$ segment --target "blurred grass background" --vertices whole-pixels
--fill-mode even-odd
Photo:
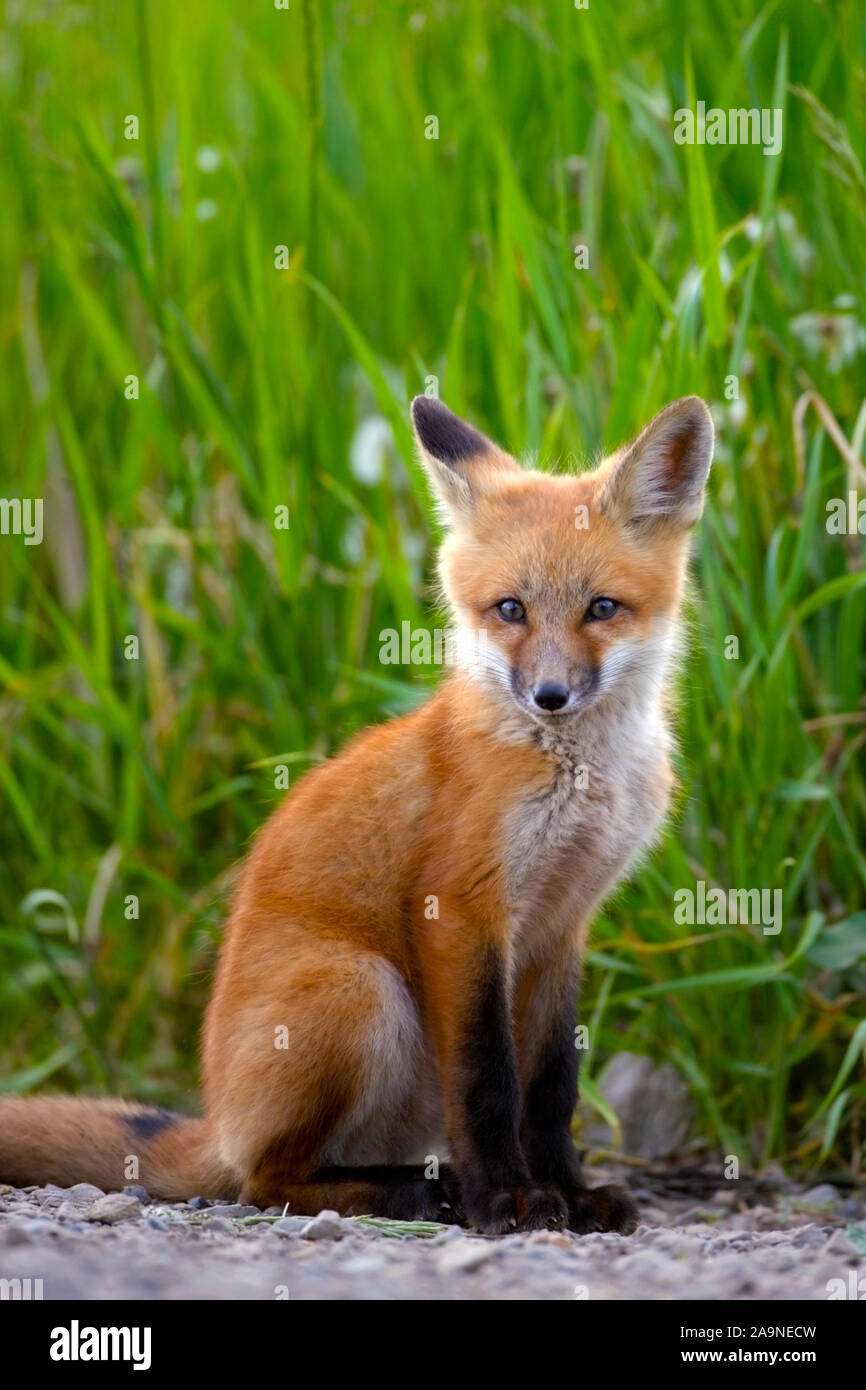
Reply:
[[[45,543],[0,536],[0,792],[3,802],[0,890],[0,1089],[99,1089],[192,1105],[196,1044],[233,865],[276,800],[274,766],[288,764],[293,778],[365,725],[422,698],[431,675],[378,664],[381,629],[435,622],[428,599],[433,536],[408,432],[407,402],[434,375],[449,405],[544,467],[611,449],[671,398],[696,391],[712,402],[719,430],[712,496],[695,551],[698,594],[685,686],[681,806],[666,843],[599,921],[587,981],[592,1046],[583,1077],[589,1115],[605,1059],[623,1047],[674,1063],[695,1093],[702,1139],[748,1162],[861,1165],[866,1072],[864,538],[827,534],[826,503],[863,484],[866,220],[864,14],[857,2],[672,0],[578,11],[566,3],[292,3],[288,11],[231,0],[104,4],[10,1],[0,48],[0,247],[4,496],[45,497]],[[723,887],[784,889],[784,929],[675,926],[672,895],[700,878]],[[674,144],[673,111],[700,98],[710,106],[784,108],[784,150]],[[140,660],[125,659],[126,636],[139,636]],[[274,529],[276,507],[289,506],[290,529]],[[588,246],[589,268],[574,268],[575,245]]]

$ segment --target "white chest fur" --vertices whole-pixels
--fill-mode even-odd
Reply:
[[[641,710],[622,706],[614,710],[607,701],[561,732],[544,730],[542,746],[550,756],[550,778],[544,787],[525,797],[509,815],[504,835],[508,850],[508,884],[512,908],[519,926],[541,916],[551,928],[560,916],[564,922],[585,919],[653,841],[666,811],[670,785],[669,756],[672,740],[659,705]]]

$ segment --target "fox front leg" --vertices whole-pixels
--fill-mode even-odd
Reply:
[[[469,1225],[487,1234],[500,1234],[519,1229],[562,1228],[568,1215],[562,1196],[535,1183],[520,1143],[521,1096],[511,1027],[504,959],[494,942],[478,947],[478,936],[469,925],[459,928],[447,931],[447,949],[430,954],[431,963],[440,960],[441,970],[433,969],[427,992],[434,1002],[434,1032],[437,1037],[449,1135],[463,1205]],[[464,987],[455,991],[455,973]]]
[[[567,1208],[567,1226],[575,1232],[610,1231],[629,1233],[637,1225],[638,1213],[632,1198],[623,1190],[612,1186],[588,1188],[571,1135],[571,1121],[577,1100],[578,1082],[578,1054],[575,1031],[580,968],[576,956],[566,956],[558,969],[540,971],[536,990],[528,995],[525,1013],[525,1032],[531,1037],[534,1033],[533,1058],[526,1081],[521,1130],[522,1145],[534,1181],[560,1194]]]

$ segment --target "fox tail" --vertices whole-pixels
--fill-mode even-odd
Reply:
[[[213,1198],[235,1198],[239,1187],[237,1179],[218,1159],[209,1140],[206,1122],[163,1109],[116,1100],[60,1097],[0,1098],[0,1181],[18,1186],[54,1184],[64,1187],[87,1181],[107,1191],[117,1191],[129,1184],[140,1184],[154,1197],[181,1201],[196,1195]]]

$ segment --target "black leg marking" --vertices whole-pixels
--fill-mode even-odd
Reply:
[[[570,1131],[570,1123],[577,1099],[578,1054],[574,1044],[574,1031],[577,1014],[578,975],[576,970],[568,980],[552,1030],[543,1047],[534,1075],[527,1088],[522,1129],[524,1147],[534,1180],[555,1187],[567,1204],[569,1229],[584,1234],[599,1231],[631,1232],[637,1223],[639,1212],[627,1192],[613,1186],[590,1189],[586,1185]]]
[[[565,1225],[567,1211],[560,1193],[534,1185],[519,1141],[521,1097],[503,962],[492,948],[484,960],[475,1002],[468,1019],[460,1056],[461,1130],[455,1137],[459,1155],[458,1172],[467,1214],[472,1224],[492,1235],[514,1229],[543,1229]]]
[[[574,1031],[577,1016],[578,978],[576,970],[567,980],[553,1027],[544,1044],[526,1094],[523,1119],[523,1142],[532,1174],[536,1180],[561,1184],[582,1184],[580,1165],[570,1134],[570,1124],[577,1100],[578,1060]]]
[[[464,1088],[467,1135],[470,1149],[490,1186],[505,1187],[525,1182],[528,1176],[519,1141],[520,1095],[503,968],[495,952],[491,950],[485,962],[474,1010],[469,1019],[462,1049],[462,1079]]]

